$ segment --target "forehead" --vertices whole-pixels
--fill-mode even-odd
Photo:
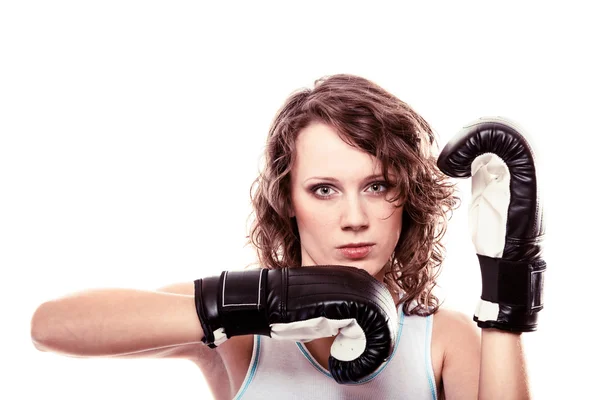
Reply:
[[[350,145],[342,140],[336,131],[328,125],[321,123],[313,123],[300,131],[296,140],[296,155],[292,173],[298,177],[319,176],[329,176],[341,179],[345,177],[352,178],[381,173],[381,164],[376,158],[364,151]]]

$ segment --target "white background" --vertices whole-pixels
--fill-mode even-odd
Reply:
[[[188,281],[226,269],[239,269],[254,259],[251,249],[244,248],[250,184],[256,175],[268,127],[279,106],[291,92],[326,74],[351,73],[370,78],[410,104],[430,122],[444,144],[463,124],[483,115],[506,115],[528,128],[537,146],[546,203],[547,224],[545,309],[540,316],[539,332],[524,335],[532,385],[536,398],[579,398],[595,391],[594,363],[599,354],[595,340],[597,260],[597,198],[592,196],[597,180],[599,62],[597,56],[598,25],[592,7],[574,2],[562,5],[503,3],[496,5],[449,2],[419,5],[372,3],[368,6],[345,2],[298,2],[297,7],[273,2],[225,2],[218,6],[176,1],[100,1],[5,1],[0,7],[0,238],[2,345],[0,399],[210,398],[198,369],[189,362],[173,360],[121,360],[73,359],[36,351],[29,340],[29,321],[36,307],[44,301],[86,288],[117,287],[151,289],[170,283]],[[447,238],[448,255],[441,279],[446,305],[472,315],[480,289],[479,270],[467,229],[468,181],[460,184],[464,204],[452,220]]]

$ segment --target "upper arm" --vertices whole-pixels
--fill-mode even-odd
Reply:
[[[477,399],[478,393],[480,365],[481,343],[480,331],[470,317],[462,313],[441,308],[436,315],[436,322],[434,326],[441,338],[444,350],[442,369],[442,377],[445,399]]]
[[[232,395],[237,392],[245,377],[252,357],[254,339],[253,335],[243,335],[230,338],[213,350],[202,343],[181,346],[178,348],[166,349],[166,353],[162,355],[150,354],[150,356],[158,357],[183,358],[192,360],[199,366],[212,389],[213,393],[225,390],[224,388],[229,387]],[[186,295],[194,295],[194,282],[168,285],[160,288],[157,291]]]

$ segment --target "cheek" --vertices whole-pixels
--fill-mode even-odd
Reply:
[[[401,233],[402,225],[403,208],[396,208],[390,206],[386,211],[382,213],[382,218],[380,218],[380,228],[382,233],[385,233],[387,241],[391,243],[392,248],[394,247],[399,239]]]
[[[335,223],[335,219],[333,213],[325,207],[319,207],[313,199],[307,198],[304,196],[298,196],[298,198],[294,199],[294,208],[297,225],[301,236],[318,236],[320,232],[322,236],[325,229],[331,228]]]

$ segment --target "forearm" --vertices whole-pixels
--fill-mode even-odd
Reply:
[[[187,343],[199,342],[204,336],[196,314],[193,296],[149,291],[118,289],[101,290],[87,291],[44,303],[35,311],[31,323],[31,334],[34,344],[41,350],[47,350],[74,356],[114,356]]]
[[[524,352],[523,352],[521,335],[493,329],[482,329],[480,374],[479,381],[479,399],[487,400],[492,399],[530,399],[530,395],[526,365]]]

